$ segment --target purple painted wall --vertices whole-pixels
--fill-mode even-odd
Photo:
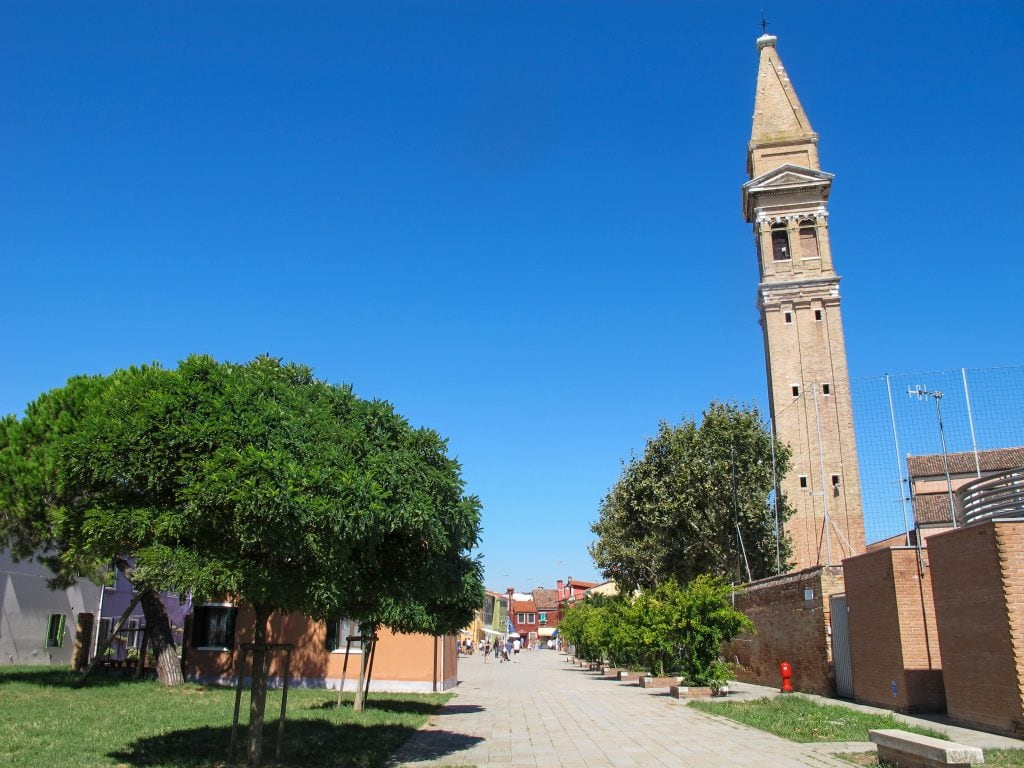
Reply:
[[[102,638],[106,636],[130,604],[136,593],[131,584],[121,572],[117,571],[114,587],[104,586],[100,606],[100,619],[96,624],[96,632],[93,648],[94,652]],[[113,659],[122,660],[126,658],[129,648],[140,648],[145,620],[141,605],[136,605],[123,630],[111,646],[113,652],[107,655]],[[183,603],[176,594],[163,593],[161,599],[167,611],[176,643],[180,649],[183,638],[183,630],[185,615],[191,611],[191,598],[187,597]]]

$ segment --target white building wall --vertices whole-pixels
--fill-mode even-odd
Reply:
[[[65,590],[52,590],[47,587],[47,579],[52,575],[46,567],[36,562],[25,560],[15,563],[5,549],[0,554],[0,665],[71,664],[76,623],[80,613],[87,612],[98,616],[101,588],[87,579],[79,579],[75,585]],[[51,616],[64,615],[64,626],[59,645],[47,644]]]

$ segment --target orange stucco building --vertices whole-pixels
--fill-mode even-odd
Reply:
[[[297,613],[273,615],[269,623],[268,642],[294,645],[289,672],[289,686],[337,688],[345,671],[346,689],[354,691],[363,651],[357,644],[347,649],[346,637],[358,633],[352,622],[343,621],[328,625]],[[458,650],[455,636],[434,637],[421,634],[399,634],[381,627],[373,667],[370,691],[425,692],[446,690],[457,685]],[[254,618],[252,610],[246,606],[237,607],[228,603],[197,604],[187,620],[183,667],[186,679],[204,683],[230,685],[235,684],[240,645],[253,642]],[[270,671],[270,685],[279,686],[283,681],[284,653],[273,653]],[[240,672],[245,680],[251,677],[251,655]],[[345,669],[346,652],[349,663]]]

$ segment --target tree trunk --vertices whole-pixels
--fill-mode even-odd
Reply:
[[[364,688],[367,669],[368,657],[370,653],[370,648],[366,642],[363,642],[358,683],[353,703],[353,712],[359,712],[363,711],[365,703]]]
[[[145,619],[147,633],[156,661],[157,674],[160,682],[167,686],[177,686],[183,683],[181,665],[166,609],[157,593],[151,589],[144,589],[140,596]]]
[[[252,660],[252,681],[250,707],[248,758],[250,768],[260,768],[262,757],[262,733],[267,691],[267,679],[269,655],[266,649],[267,637],[267,624],[273,609],[265,605],[253,605],[255,613],[254,649]]]

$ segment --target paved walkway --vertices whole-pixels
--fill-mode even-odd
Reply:
[[[721,767],[778,768],[850,768],[851,764],[831,756],[828,751],[859,751],[870,745],[802,745],[720,718],[705,715],[664,694],[602,678],[567,663],[564,655],[553,651],[521,652],[519,664],[497,664],[492,657],[485,665],[480,655],[460,658],[457,695],[398,752],[390,765],[414,768],[441,766],[470,766],[477,768],[693,768]]]

